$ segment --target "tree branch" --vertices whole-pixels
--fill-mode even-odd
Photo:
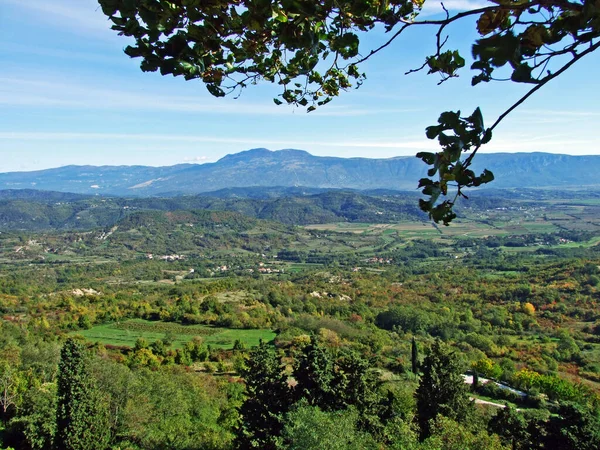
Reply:
[[[505,111],[500,115],[494,123],[488,130],[491,132],[500,124],[502,120],[523,103],[532,95],[540,89],[546,84],[566,71],[574,64],[585,56],[600,48],[600,40],[596,43],[591,45],[585,50],[578,54],[572,59],[557,71],[549,75],[545,78]],[[472,162],[473,158],[482,145],[480,143],[473,151],[465,161],[463,165],[465,168],[469,167]]]

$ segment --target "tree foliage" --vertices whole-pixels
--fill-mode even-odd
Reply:
[[[436,37],[435,49],[422,65],[411,72],[427,69],[429,74],[439,74],[442,82],[457,76],[466,63],[458,50],[448,49],[446,29],[452,24],[474,17],[479,38],[472,44],[472,85],[502,79],[534,85],[532,89],[499,117],[493,125],[486,128],[479,108],[470,116],[462,116],[460,112],[447,111],[440,116],[438,125],[427,128],[427,138],[439,140],[441,151],[434,153],[423,152],[416,155],[430,166],[428,177],[420,180],[419,185],[426,198],[419,205],[435,221],[447,224],[456,216],[452,208],[465,189],[493,181],[493,173],[486,170],[477,176],[469,167],[479,148],[490,140],[494,129],[505,116],[540,88],[600,46],[600,7],[596,0],[526,0],[520,1],[494,0],[485,6],[461,12],[435,20],[419,20],[418,15],[424,2],[420,0],[325,0],[317,2],[306,0],[218,0],[207,2],[196,0],[99,0],[102,10],[111,20],[115,31],[134,39],[134,44],[126,47],[125,53],[133,58],[142,58],[141,69],[203,81],[212,95],[221,97],[263,80],[278,84],[282,91],[274,101],[307,107],[308,112],[329,102],[342,91],[361,84],[367,76],[360,71],[363,63],[386,48],[409,28],[420,26],[432,26]],[[364,33],[383,26],[389,37],[377,47],[366,50],[360,47]],[[451,192],[454,197],[439,201]]]
[[[61,358],[59,364],[57,386],[57,401],[55,445],[57,449],[73,450],[93,450],[106,448],[108,443],[108,432],[109,428],[104,403],[96,390],[92,379],[88,371],[87,357],[83,346],[71,338],[66,341],[61,352]]]
[[[513,450],[525,449],[528,448],[531,437],[527,429],[528,425],[527,421],[523,415],[510,406],[499,409],[490,421],[488,427],[489,431],[499,435],[504,443],[510,445]]]
[[[295,393],[298,399],[303,399],[309,406],[319,406],[327,410],[335,410],[339,399],[336,395],[335,388],[334,363],[328,351],[321,345],[313,340],[304,347],[302,352],[297,359],[296,365],[294,369],[294,377],[297,383],[295,389]]]
[[[565,402],[560,405],[557,416],[551,418],[548,428],[547,447],[553,446],[557,448],[571,450],[590,450],[600,448],[600,408],[571,402]]]
[[[419,368],[419,362],[418,347],[415,339],[414,336],[411,342],[411,369],[414,374],[418,374]]]
[[[238,435],[238,445],[243,448],[275,449],[283,427],[283,417],[291,405],[291,397],[286,377],[282,371],[280,360],[275,353],[264,341],[256,348],[252,350],[246,366],[242,371],[246,384],[247,398],[239,410],[242,420]]]
[[[18,408],[21,402],[21,398],[25,389],[25,380],[14,365],[9,362],[4,360],[0,360],[0,414],[4,421],[8,420],[10,414]]]
[[[307,406],[301,402],[287,415],[283,432],[284,448],[291,450],[339,450],[370,449],[374,450],[380,447],[370,434],[362,431],[358,425],[360,416],[355,409],[351,409],[340,411],[324,412],[320,408]]]
[[[454,351],[452,351],[440,341],[435,340],[421,366],[421,378],[416,392],[417,418],[421,432],[421,438],[424,439],[430,436],[432,423],[439,415],[461,422],[466,420],[470,411],[471,405],[468,395],[468,389],[463,378],[462,366]]]

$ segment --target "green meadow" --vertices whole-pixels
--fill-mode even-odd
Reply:
[[[73,334],[82,336],[89,342],[96,342],[109,345],[133,347],[138,338],[143,338],[149,342],[160,340],[168,336],[173,338],[172,348],[180,348],[187,342],[198,336],[202,338],[205,344],[218,348],[228,349],[232,348],[235,341],[240,340],[248,347],[257,346],[261,339],[266,342],[272,341],[277,334],[267,329],[230,329],[213,327],[202,325],[182,325],[174,323],[148,321],[141,319],[132,319],[123,322],[99,325],[86,330],[74,332]]]

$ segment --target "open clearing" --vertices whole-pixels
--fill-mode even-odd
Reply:
[[[507,231],[481,222],[456,220],[451,227],[435,226],[431,223],[419,222],[402,222],[390,224],[343,223],[322,224],[305,226],[305,229],[316,231],[346,232],[366,236],[382,236],[392,239],[394,234],[399,238],[408,240],[415,239],[450,237],[478,237],[507,234]]]
[[[257,346],[261,339],[266,342],[272,341],[276,335],[273,331],[265,329],[231,329],[212,327],[204,325],[182,325],[174,323],[149,321],[141,319],[132,319],[127,321],[96,326],[88,330],[78,331],[71,334],[83,336],[87,341],[111,345],[133,347],[138,338],[143,338],[150,343],[164,338],[168,334],[174,337],[172,348],[180,348],[187,342],[198,336],[202,338],[205,344],[218,348],[231,349],[236,340],[240,340],[248,347]]]

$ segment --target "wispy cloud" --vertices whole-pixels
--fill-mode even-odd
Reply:
[[[63,31],[67,30],[86,37],[104,37],[108,38],[115,34],[109,30],[111,24],[101,10],[96,0],[2,0],[3,3],[10,5],[14,8],[22,9],[24,14],[29,16],[33,13],[35,16],[35,20],[55,27]]]
[[[129,58],[121,52],[110,50],[101,54],[97,49],[86,51],[77,51],[73,49],[66,50],[52,47],[44,46],[40,44],[32,45],[26,45],[16,42],[4,41],[0,43],[0,52],[6,55],[24,55],[47,58],[50,60],[69,60],[79,62],[88,62],[95,63],[99,66],[109,64],[112,65],[118,64],[123,66],[130,64]]]
[[[186,157],[184,158],[184,162],[191,162],[200,163],[209,161],[211,158],[207,156],[197,156],[195,157]]]
[[[524,109],[520,111],[522,114],[533,115],[553,116],[574,117],[595,117],[600,116],[600,111],[594,111],[572,110],[559,110],[537,109]]]
[[[267,146],[280,146],[302,148],[318,146],[323,147],[354,148],[416,149],[433,148],[435,144],[425,139],[389,141],[375,140],[310,140],[246,138],[242,137],[224,137],[205,135],[181,135],[159,134],[92,133],[28,132],[0,132],[0,140],[25,141],[90,141],[94,142],[101,141],[146,142],[155,143],[161,141],[172,143],[216,143]]]
[[[491,5],[491,2],[483,0],[449,0],[445,1],[433,0],[426,0],[419,16],[427,16],[437,14],[444,13],[444,8],[449,11],[456,12],[477,9]]]
[[[571,124],[574,122],[588,122],[596,120],[600,115],[600,111],[580,110],[555,110],[533,109],[525,109],[521,110],[517,110],[514,114],[514,118],[517,119],[520,125],[525,124]]]
[[[34,79],[11,77],[0,77],[0,104],[16,106],[45,107],[59,107],[84,110],[105,109],[136,111],[157,111],[191,113],[229,114],[246,115],[275,115],[279,116],[292,113],[306,114],[304,109],[274,105],[265,100],[260,102],[252,103],[232,99],[226,100],[213,98],[209,94],[192,96],[188,95],[168,95],[155,92],[147,93],[147,88],[143,91],[136,87],[116,89],[104,89],[91,84],[67,83],[44,79]],[[419,110],[414,108],[375,108],[331,105],[313,112],[310,116],[362,116],[366,115],[411,113]]]
[[[236,144],[243,148],[251,146],[265,146],[269,147],[310,149],[315,148],[410,150],[428,150],[435,151],[440,148],[435,141],[416,137],[394,140],[328,139],[275,139],[251,137],[225,137],[206,135],[184,135],[121,133],[74,133],[8,132],[0,132],[0,140],[13,141],[39,141],[50,142],[71,141],[115,143],[113,142],[132,143],[139,146],[145,143],[163,145],[167,143],[173,145],[188,143]],[[495,140],[481,149],[486,152],[512,152],[545,151],[559,153],[566,153],[576,149],[589,149],[586,153],[593,153],[600,144],[600,139],[588,138],[572,139],[567,135],[556,134],[537,137],[514,135]],[[205,161],[210,160],[208,156],[186,157],[185,161]]]

